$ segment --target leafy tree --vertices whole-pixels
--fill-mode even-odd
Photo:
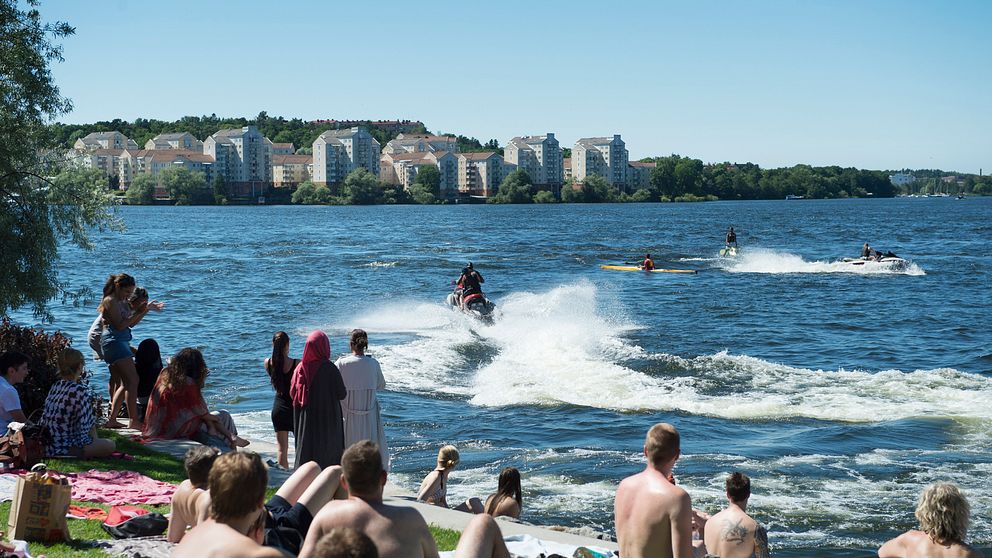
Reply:
[[[217,174],[214,178],[213,183],[213,193],[214,203],[220,205],[225,205],[228,203],[227,194],[227,190],[223,176],[221,174]]]
[[[342,184],[345,202],[349,204],[358,205],[368,205],[375,204],[381,193],[381,188],[377,177],[366,169],[360,167],[348,174]]]
[[[313,205],[320,204],[329,204],[332,200],[332,195],[329,188],[325,185],[316,185],[310,180],[299,185],[293,194],[291,200],[295,204]]]
[[[67,292],[67,286],[59,281],[55,267],[60,239],[66,239],[82,248],[91,248],[89,233],[92,229],[123,229],[112,209],[116,199],[105,184],[98,186],[84,174],[66,174],[51,182],[43,177],[58,176],[65,163],[53,154],[56,147],[46,121],[71,110],[71,101],[62,96],[52,77],[49,64],[62,61],[62,48],[58,41],[73,34],[75,30],[65,22],[45,23],[37,9],[38,0],[0,0],[0,151],[0,246],[5,275],[0,284],[0,315],[27,304],[31,305],[36,315],[51,318],[46,309],[48,301],[59,293],[70,296],[82,294]]]
[[[430,191],[426,185],[418,183],[415,183],[410,186],[408,193],[409,196],[412,201],[418,204],[425,205],[431,205],[437,203],[437,197]]]
[[[213,202],[212,192],[208,189],[204,173],[180,167],[165,169],[160,174],[160,180],[170,197],[179,205],[208,204]]]
[[[533,203],[532,192],[532,181],[527,172],[522,169],[517,169],[506,176],[497,189],[497,193],[488,200],[490,203],[509,204],[522,204]]]
[[[136,176],[132,182],[125,195],[128,204],[133,205],[149,205],[154,203],[154,198],[156,185],[154,180],[149,174],[143,173]]]
[[[440,197],[440,188],[441,176],[440,171],[435,165],[421,165],[418,169],[413,182],[422,186],[424,191],[431,194],[435,199]]]
[[[627,197],[627,201],[635,203],[639,203],[652,201],[652,194],[650,190],[646,188],[642,188],[637,190]]]
[[[536,193],[533,198],[533,203],[554,203],[557,201],[551,191],[543,190]]]
[[[575,188],[567,187],[563,189],[562,196],[562,201],[573,203],[595,203],[614,202],[618,200],[618,194],[615,188],[609,185],[605,178],[597,175],[589,175],[583,181],[579,188]]]

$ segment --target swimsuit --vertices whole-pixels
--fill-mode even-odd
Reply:
[[[131,330],[128,326],[120,330],[113,328],[109,321],[105,321],[103,332],[101,336],[100,343],[104,361],[109,365],[121,359],[134,357],[129,344],[132,338]],[[125,321],[131,314],[122,303],[121,315]]]

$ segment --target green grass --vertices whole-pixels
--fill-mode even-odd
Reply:
[[[53,470],[66,473],[84,472],[93,469],[102,471],[119,470],[128,470],[137,472],[157,480],[178,484],[187,478],[181,461],[167,454],[152,450],[143,445],[109,430],[100,430],[100,436],[114,439],[118,449],[134,457],[133,462],[115,459],[101,460],[87,459],[45,460],[46,465]],[[90,547],[86,541],[109,539],[113,538],[102,529],[100,520],[67,520],[72,540],[67,543],[48,544],[37,542],[29,542],[32,555],[44,554],[49,558],[107,558],[108,554],[103,550]],[[431,525],[430,530],[440,551],[454,550],[460,537],[460,532]],[[12,502],[0,503],[0,529],[6,530]],[[72,504],[109,510],[110,506],[99,503],[72,500]],[[148,510],[164,514],[169,513],[169,505],[153,506],[135,504]],[[266,500],[276,493],[277,487],[270,487],[266,493]]]
[[[436,526],[437,525],[430,524],[429,528],[437,545],[439,551],[448,551],[455,550],[460,538],[461,533],[457,531]]]

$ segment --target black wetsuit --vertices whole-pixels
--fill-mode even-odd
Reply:
[[[463,290],[463,299],[468,296],[474,294],[482,294],[481,284],[484,280],[478,272],[472,271],[466,274],[462,274],[459,283]]]
[[[732,245],[737,245],[736,234],[732,231],[727,233],[726,239],[726,243],[729,245],[734,244]]]

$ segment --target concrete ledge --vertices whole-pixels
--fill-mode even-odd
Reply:
[[[410,507],[417,510],[429,524],[444,528],[462,532],[474,516],[473,514],[421,503],[416,500],[416,495],[391,483],[387,483],[384,493],[384,502],[390,505]],[[616,543],[533,525],[497,518],[501,530],[504,536],[526,534],[542,540],[578,546],[590,546],[618,550]],[[189,448],[199,446],[197,442],[189,440],[152,440],[144,445],[150,449],[161,452],[182,460]],[[277,445],[264,441],[250,440],[250,445],[243,450],[256,452],[265,460],[276,460],[277,452]],[[269,467],[269,487],[279,487],[291,475],[292,471]],[[125,429],[117,431],[125,435],[141,433]],[[291,444],[289,462],[294,462],[293,449]]]

